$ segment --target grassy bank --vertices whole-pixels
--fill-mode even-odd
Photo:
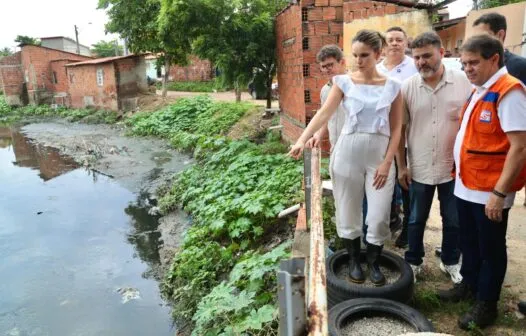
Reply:
[[[225,137],[230,128],[254,106],[249,104],[215,103],[205,96],[189,99],[181,99],[175,104],[157,113],[138,115],[127,121],[133,135],[152,135],[169,139],[174,147],[193,154],[196,164],[176,177],[172,185],[165,190],[159,202],[162,211],[166,213],[179,206],[192,215],[193,224],[186,234],[180,250],[175,257],[163,285],[163,291],[173,304],[173,313],[177,321],[191,321],[192,335],[277,335],[277,304],[276,271],[280,260],[289,256],[291,226],[276,219],[279,212],[296,201],[300,190],[301,164],[285,156],[285,148],[276,136],[269,134],[260,146],[247,140],[232,140]]]
[[[195,82],[189,81],[187,82],[171,82],[167,84],[167,89],[170,91],[195,92],[211,93],[214,92],[223,92],[227,90],[217,81]],[[162,89],[162,84],[158,82],[157,86],[158,90]]]
[[[70,109],[61,107],[53,108],[48,105],[29,105],[22,107],[12,107],[7,104],[4,97],[0,95],[0,124],[10,124],[26,120],[38,118],[50,118],[54,117],[63,118],[71,122],[100,123],[114,123],[117,121],[118,117],[117,113],[111,111],[88,109]]]

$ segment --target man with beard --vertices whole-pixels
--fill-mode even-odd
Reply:
[[[449,275],[454,283],[460,283],[462,279],[460,274],[459,225],[454,193],[454,180],[451,174],[453,167],[453,147],[458,128],[459,113],[471,90],[471,85],[463,72],[453,69],[446,69],[442,62],[444,55],[440,37],[435,32],[426,32],[415,38],[412,45],[412,54],[419,75],[412,77],[403,83],[402,92],[406,114],[402,135],[403,140],[407,132],[407,146],[409,169],[404,161],[405,150],[402,141],[398,152],[399,182],[403,189],[410,190],[410,216],[408,226],[408,241],[409,247],[405,254],[405,260],[412,266],[415,277],[420,273],[424,255],[423,241],[425,228],[436,189],[437,190],[442,220],[442,249],[440,269]]]

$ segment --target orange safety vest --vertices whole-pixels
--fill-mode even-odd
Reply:
[[[463,184],[469,189],[489,192],[494,189],[503,170],[505,160],[510,147],[509,141],[500,124],[497,109],[502,98],[510,91],[519,88],[525,90],[520,81],[507,73],[501,77],[489,88],[487,92],[474,106],[467,124],[465,133],[460,152],[460,178]],[[526,164],[510,189],[505,192],[517,191],[524,187],[526,180]],[[462,109],[460,125],[471,99],[473,93]]]

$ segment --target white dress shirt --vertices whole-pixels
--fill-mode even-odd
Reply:
[[[456,166],[456,174],[454,195],[466,201],[485,205],[492,192],[487,192],[469,189],[463,184],[459,176],[460,170],[460,153],[466,130],[474,105],[478,101],[486,94],[488,90],[499,78],[508,73],[505,66],[497,72],[485,83],[481,86],[477,87],[465,112],[460,129],[457,135],[454,147],[454,158]],[[519,131],[526,131],[526,89],[517,89],[511,91],[502,98],[499,104],[497,112],[501,127],[504,132]],[[504,203],[504,209],[511,208],[513,204],[515,196],[515,192],[511,192],[507,194]]]

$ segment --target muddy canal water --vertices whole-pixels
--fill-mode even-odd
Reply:
[[[150,275],[159,262],[157,218],[150,216],[142,206],[141,196],[134,194],[106,176],[78,167],[72,159],[62,157],[53,149],[34,145],[21,133],[0,127],[0,335],[77,336],[174,335],[169,309],[160,298],[158,282]]]

